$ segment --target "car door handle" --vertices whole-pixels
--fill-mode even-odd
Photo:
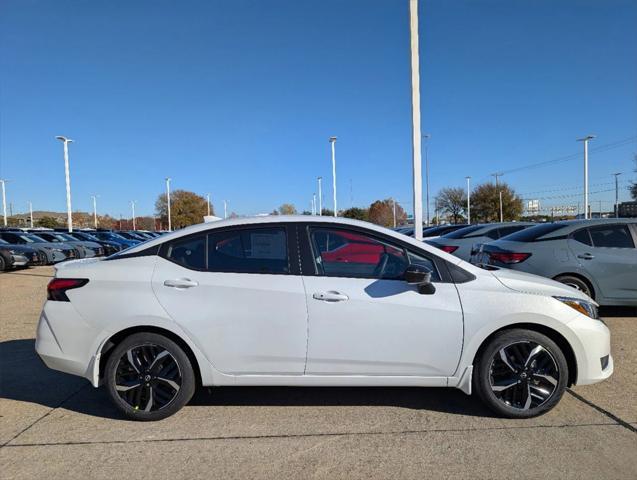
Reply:
[[[594,258],[594,255],[593,255],[589,253],[587,253],[583,254],[577,255],[578,258],[583,259],[590,260]]]
[[[198,286],[198,282],[187,278],[181,278],[179,279],[170,279],[164,281],[164,286],[175,288],[189,288]]]
[[[347,295],[334,291],[330,291],[326,292],[315,292],[312,297],[317,300],[325,301],[330,302],[336,302],[345,301],[349,299]]]

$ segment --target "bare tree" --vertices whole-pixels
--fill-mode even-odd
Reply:
[[[464,189],[460,187],[448,187],[442,189],[437,195],[436,200],[439,211],[451,217],[454,224],[459,222],[464,216],[466,208],[466,194]]]

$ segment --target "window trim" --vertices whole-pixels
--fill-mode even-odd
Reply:
[[[423,256],[431,261],[436,269],[440,280],[434,283],[454,283],[446,261],[425,250],[416,249],[408,243],[384,234],[356,226],[336,224],[329,222],[308,222],[300,225],[299,229],[303,229],[301,251],[303,270],[303,275],[308,276],[314,276],[328,278],[343,278],[392,281],[405,281],[401,279],[381,279],[374,277],[329,276],[320,274],[317,269],[311,237],[311,228],[323,228],[347,231],[358,234],[366,235],[376,240],[389,245],[400,250],[410,252],[416,255]]]

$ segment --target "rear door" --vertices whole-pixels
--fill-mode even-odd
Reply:
[[[300,236],[304,250],[304,276],[309,316],[309,332],[306,374],[319,375],[366,375],[439,377],[451,375],[455,372],[461,352],[463,337],[463,324],[461,306],[455,285],[444,281],[433,256],[423,251],[409,251],[388,239],[362,229],[322,226],[306,226]],[[415,286],[407,284],[402,278],[405,268],[414,262],[432,269],[436,292],[430,295],[420,294]],[[308,262],[312,266],[307,271],[305,266]]]
[[[569,237],[568,244],[581,267],[591,278],[595,279],[598,288],[604,297],[615,299],[637,299],[637,252],[632,234],[627,224],[609,224],[588,227],[573,232]]]
[[[158,300],[171,317],[185,329],[217,370],[229,374],[303,374],[307,347],[307,314],[305,292],[299,271],[295,232],[283,224],[269,225],[218,229],[181,238],[162,245],[152,282]]]

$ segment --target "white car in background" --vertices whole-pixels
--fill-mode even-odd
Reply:
[[[596,383],[609,377],[613,371],[609,330],[598,317],[595,303],[581,292],[551,280],[508,270],[483,270],[431,246],[386,229],[359,221],[313,216],[274,216],[226,220],[193,226],[144,243],[103,260],[89,259],[61,263],[48,287],[48,296],[37,328],[36,351],[49,367],[86,378],[96,387],[103,384],[115,405],[129,418],[152,421],[172,415],[189,401],[197,385],[374,386],[448,386],[475,393],[492,409],[504,417],[525,418],[542,414],[556,405],[568,385]]]

